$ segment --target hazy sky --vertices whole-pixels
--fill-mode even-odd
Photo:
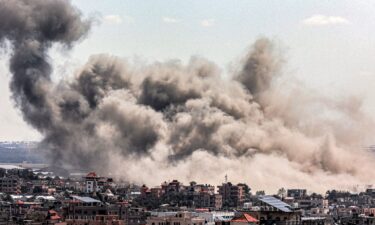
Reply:
[[[356,94],[365,98],[365,107],[371,113],[375,113],[375,92],[371,88],[375,82],[375,13],[375,1],[345,1],[341,0],[321,1],[296,1],[286,0],[282,1],[218,0],[186,0],[182,1],[162,0],[139,0],[135,1],[117,0],[74,0],[73,3],[88,17],[94,17],[98,21],[86,39],[67,54],[55,49],[51,54],[51,59],[56,67],[54,78],[59,79],[70,74],[87,60],[91,54],[106,53],[121,57],[152,62],[177,58],[186,61],[193,55],[201,55],[218,64],[225,71],[236,63],[245,54],[248,47],[256,38],[264,36],[273,39],[283,54],[287,62],[284,72],[302,81],[305,85],[330,95]],[[7,68],[7,56],[3,51],[0,60],[0,140],[37,140],[41,137],[22,120],[20,112],[14,108],[9,91],[9,82],[10,74]]]

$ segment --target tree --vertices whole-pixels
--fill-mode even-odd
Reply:
[[[260,191],[256,191],[256,195],[258,196],[262,196],[266,195],[265,191],[263,190],[258,190]]]
[[[314,192],[315,193],[313,193],[309,196],[313,199],[323,199],[323,196],[320,194],[318,194]]]
[[[244,188],[245,193],[246,195],[250,194],[251,189],[247,184],[243,183],[240,183],[236,186],[243,186]]]

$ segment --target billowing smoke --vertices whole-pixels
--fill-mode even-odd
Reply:
[[[375,176],[372,166],[373,157],[360,147],[366,144],[375,124],[361,111],[361,102],[354,98],[335,101],[319,95],[301,86],[276,82],[275,77],[282,76],[280,69],[283,62],[269,39],[260,39],[254,43],[240,66],[230,79],[222,79],[221,71],[214,63],[199,57],[192,57],[187,65],[174,61],[144,65],[135,65],[109,55],[94,55],[75,75],[73,79],[56,83],[51,81],[52,68],[49,61],[48,50],[55,42],[69,48],[87,35],[91,22],[83,19],[79,11],[66,0],[0,0],[0,42],[9,42],[11,55],[10,70],[13,75],[10,87],[16,104],[22,112],[24,119],[44,136],[42,143],[49,150],[48,154],[53,165],[67,169],[93,170],[131,181],[155,184],[167,179],[176,178],[186,181],[193,180],[218,184],[227,173],[234,182],[246,182],[256,188],[271,190],[280,187],[307,187],[317,191],[330,187],[347,188],[354,184],[368,184]]]

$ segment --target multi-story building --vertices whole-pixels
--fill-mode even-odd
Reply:
[[[210,207],[216,209],[221,209],[223,205],[222,196],[219,194],[213,194],[215,195],[211,195],[210,203]]]
[[[12,214],[12,206],[10,202],[0,202],[0,224],[5,224],[10,221]]]
[[[370,188],[366,189],[366,194],[372,197],[375,197],[375,188]]]
[[[301,212],[294,210],[291,206],[280,200],[272,196],[260,196],[254,203],[254,207],[248,211],[245,212],[250,215],[254,218],[259,221],[259,224],[266,225],[297,225],[301,224]]]
[[[84,177],[85,179],[85,191],[86,193],[90,193],[98,191],[99,187],[98,186],[98,182],[100,178],[95,172],[90,172]]]
[[[242,186],[234,185],[230,182],[226,182],[228,183],[223,183],[222,185],[218,186],[218,190],[219,194],[222,196],[222,201],[223,207],[237,207],[242,205],[244,201],[244,187]]]
[[[19,178],[16,176],[10,176],[8,177],[4,177],[0,178],[0,192],[6,193],[9,194],[19,194],[21,190],[20,178]]]
[[[150,214],[143,209],[144,208],[129,207],[126,209],[126,213],[124,218],[125,220],[125,224],[128,225],[144,225],[146,224],[146,220],[149,215]]]
[[[298,208],[302,209],[306,211],[306,213],[317,214],[327,214],[329,210],[328,200],[324,199],[298,199],[300,200],[296,200]]]
[[[306,197],[307,193],[306,189],[288,189],[287,191],[287,195],[288,197],[292,197],[296,199],[298,199]]]
[[[98,176],[95,172],[90,172],[84,177],[85,183],[85,192],[87,193],[91,193],[101,191],[105,191],[105,188],[110,186],[113,181],[112,178],[107,178]]]
[[[215,190],[215,186],[204,184],[197,184],[193,186],[192,187],[193,191],[198,193],[201,192],[205,193],[214,194]]]
[[[368,216],[355,214],[355,215],[350,216],[348,217],[344,217],[340,218],[340,224],[347,225],[353,225],[351,224],[362,225],[375,224],[375,217],[371,216]]]
[[[173,181],[168,183],[168,182],[161,183],[163,184],[161,186],[163,194],[172,193],[176,193],[180,192],[181,188],[182,188],[182,184],[177,180],[173,180]]]
[[[155,188],[151,188],[150,191],[152,196],[158,198],[160,198],[162,194],[162,189],[159,187],[153,187]]]
[[[66,204],[64,215],[67,221],[74,221],[76,222],[80,220],[94,220],[96,215],[106,215],[106,208],[104,204],[100,201],[89,197],[85,197],[73,196],[73,199],[65,203]]]

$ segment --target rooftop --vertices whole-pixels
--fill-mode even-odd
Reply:
[[[89,197],[73,196],[74,199],[80,201],[80,202],[89,203],[98,203],[102,202],[98,200],[90,197]]]
[[[247,213],[245,213],[239,217],[235,218],[234,218],[230,221],[237,222],[241,222],[250,223],[248,222],[254,223],[258,222],[258,220]]]
[[[95,172],[91,172],[87,174],[86,177],[90,177],[94,178],[98,177],[96,173]]]
[[[259,200],[266,204],[276,208],[281,211],[284,212],[292,212],[292,207],[286,203],[272,196],[262,196],[258,198],[260,199]]]

